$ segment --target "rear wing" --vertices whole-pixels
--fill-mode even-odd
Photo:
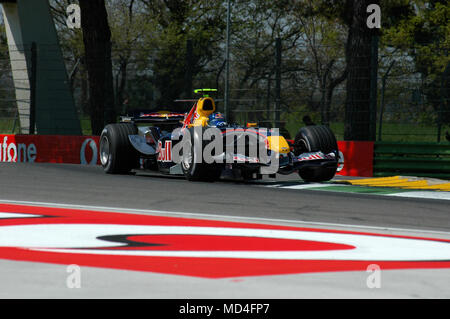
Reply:
[[[173,124],[177,124],[181,122],[185,119],[186,114],[182,113],[169,112],[165,111],[155,112],[135,111],[133,114],[125,116],[121,116],[120,119],[121,122],[147,123],[156,123]]]

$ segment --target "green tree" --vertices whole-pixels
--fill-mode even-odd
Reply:
[[[79,0],[81,11],[81,25],[83,33],[83,39],[85,50],[85,61],[89,78],[89,98],[92,133],[99,136],[105,124],[115,122],[114,101],[111,53],[111,34],[108,22],[108,18],[104,0]]]
[[[450,48],[450,7],[447,1],[440,0],[426,1],[414,1],[415,7],[415,11],[413,15],[404,17],[398,25],[392,27],[385,32],[385,41],[387,45],[401,49],[413,58],[416,70],[422,74],[423,80],[423,85],[421,89],[427,100],[431,104],[438,115],[437,118],[442,124],[446,124],[450,123],[450,105],[449,100],[450,78],[450,74],[445,72],[446,68],[450,65],[450,58],[448,55]]]
[[[371,0],[349,0],[348,5],[351,11],[348,22],[349,30],[346,47],[347,75],[346,91],[345,114],[345,123],[344,140],[375,140],[375,123],[376,119],[370,107],[372,81],[377,80],[371,77],[371,72],[373,57],[372,42],[374,37],[378,35],[377,29],[369,29],[367,26],[367,7],[373,3],[379,5],[379,2]]]
[[[311,61],[307,67],[314,78],[317,84],[320,96],[320,102],[319,106],[321,115],[321,123],[328,126],[330,123],[332,99],[335,88],[343,82],[347,76],[346,62],[344,57],[345,49],[344,45],[347,34],[347,29],[335,21],[327,20],[320,16],[312,15],[304,15],[301,10],[297,12],[296,19],[302,27],[303,39],[305,52],[303,54],[303,61]],[[309,1],[309,6],[315,6],[314,1]]]
[[[213,72],[218,69],[217,65],[211,65],[211,61],[216,61],[221,54],[220,45],[223,40],[225,25],[223,4],[215,1],[199,0],[165,0],[149,1],[141,0],[146,6],[147,15],[155,20],[157,26],[151,36],[151,41],[156,50],[153,67],[153,84],[160,95],[156,103],[162,107],[170,107],[174,108],[178,106],[173,104],[174,98],[187,97],[193,92],[187,92],[189,85],[185,84],[191,80],[186,78],[187,73],[191,74],[192,80],[200,85],[211,85],[211,78],[203,78],[206,71]],[[186,60],[188,39],[192,44],[192,53],[188,64]],[[198,77],[201,72],[202,76]]]
[[[347,77],[346,86],[345,119],[345,128],[344,139],[349,140],[374,140],[375,117],[370,107],[371,70],[372,44],[373,37],[381,35],[379,29],[369,29],[366,22],[369,15],[366,8],[371,4],[378,4],[382,9],[382,28],[396,24],[404,16],[408,16],[412,10],[409,1],[401,0],[382,1],[360,0],[317,0],[315,6],[308,5],[302,2],[299,6],[307,15],[321,15],[333,21],[337,21],[347,28],[348,32],[345,44],[345,53]]]
[[[305,71],[304,65],[298,63],[299,53],[298,49],[302,41],[302,26],[297,23],[294,13],[295,3],[288,1],[273,1],[255,0],[247,1],[237,0],[232,2],[231,41],[230,46],[231,72],[230,77],[231,97],[231,108],[241,110],[234,115],[241,115],[242,120],[273,122],[273,117],[278,120],[272,109],[275,100],[282,110],[288,110],[291,106],[289,102],[289,90],[299,90],[297,79],[302,77],[298,74]],[[281,93],[281,99],[277,101],[276,78],[276,40],[281,39],[281,63],[280,74],[282,78]],[[267,112],[261,112],[261,108],[266,108]],[[297,97],[301,94],[297,92]]]
[[[114,84],[117,106],[117,111],[121,113],[126,113],[128,108],[139,107],[150,107],[152,102],[152,95],[149,99],[147,94],[133,95],[135,87],[139,85],[146,85],[142,88],[148,92],[152,92],[152,87],[151,82],[145,79],[147,76],[145,71],[143,76],[136,75],[141,71],[150,70],[153,66],[152,62],[156,51],[153,36],[157,29],[157,24],[154,17],[145,11],[146,6],[141,2],[130,0],[114,0],[109,2],[107,6],[111,31]]]
[[[57,28],[63,53],[65,57],[70,59],[72,62],[67,64],[69,71],[77,71],[77,69],[73,69],[77,63],[81,65],[80,69],[82,74],[82,79],[88,92],[82,92],[83,100],[88,96],[87,110],[90,117],[92,133],[98,135],[100,134],[105,124],[116,121],[112,70],[111,47],[111,31],[109,25],[105,1],[103,0],[78,0],[81,10],[81,30],[73,29],[69,29],[66,24],[66,9],[69,4],[74,2],[67,0],[51,0],[50,2],[53,15]]]

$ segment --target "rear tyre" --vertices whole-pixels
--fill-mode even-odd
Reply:
[[[298,156],[299,155],[306,152],[315,152],[320,151],[326,154],[338,150],[337,142],[334,134],[329,127],[321,125],[309,126],[301,128],[295,137],[294,146],[294,154]],[[332,162],[328,167],[306,167],[299,170],[299,174],[302,179],[308,182],[319,182],[331,180],[335,175],[337,168],[337,161],[335,166]]]
[[[103,130],[100,137],[100,161],[105,172],[111,174],[128,174],[133,168],[137,168],[139,165],[139,158],[137,152],[130,143],[128,136],[137,134],[137,127],[131,123],[119,123],[115,124],[108,124]]]

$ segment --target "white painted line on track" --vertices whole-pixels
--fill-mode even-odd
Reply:
[[[48,207],[87,210],[101,211],[123,213],[146,214],[173,215],[188,217],[215,218],[245,220],[258,222],[283,223],[288,223],[299,224],[305,226],[341,227],[346,228],[353,228],[367,230],[402,232],[406,232],[450,235],[450,232],[444,231],[439,231],[415,229],[389,227],[371,226],[318,222],[295,220],[277,219],[256,217],[252,217],[214,214],[194,213],[174,211],[153,210],[147,209],[136,209],[115,207],[82,205],[74,204],[66,204],[46,202],[24,201],[10,200],[0,199],[0,203],[9,204],[26,205],[30,205]]]
[[[283,186],[282,184],[270,185],[265,187],[271,187],[287,189],[302,189],[321,188],[333,186],[346,186],[348,185],[338,184],[333,185],[329,184],[325,184],[316,183],[312,184],[305,184],[293,185]]]
[[[450,200],[450,192],[434,190],[424,190],[404,191],[404,189],[396,188],[392,187],[389,193],[377,192],[368,192],[360,191],[356,192],[351,190],[345,193],[351,194],[370,195],[389,197],[391,196],[398,197],[425,199]],[[281,189],[312,190],[321,188],[327,192],[327,188],[333,188],[330,192],[335,192],[334,187],[342,187],[345,191],[345,187],[349,187],[353,186],[360,187],[362,191],[365,188],[373,189],[377,187],[366,185],[356,185],[334,184],[315,184],[310,184],[288,185],[284,186],[283,184],[269,185],[264,185],[264,187],[268,187]]]
[[[389,196],[403,197],[410,198],[416,198],[435,199],[450,200],[450,192],[427,191],[412,191],[410,192],[406,192],[391,194]]]
[[[14,213],[0,212],[0,219],[18,218],[28,218],[37,217],[41,215],[22,214],[18,213]]]

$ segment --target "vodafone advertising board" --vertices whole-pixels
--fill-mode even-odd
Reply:
[[[99,164],[98,146],[99,140],[99,136],[73,136],[51,135],[0,135],[0,162],[36,162],[59,163],[84,164],[95,165]]]
[[[89,165],[99,165],[99,136],[73,136],[51,135],[0,135],[0,162],[37,162],[60,163],[82,164]],[[344,158],[344,167],[337,175],[350,176],[360,176],[369,177],[373,176],[373,156],[374,142],[339,141],[338,146]]]

